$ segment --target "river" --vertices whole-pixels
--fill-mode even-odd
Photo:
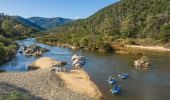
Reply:
[[[50,49],[50,51],[43,54],[45,55],[42,56],[53,58],[57,60],[67,61],[70,62],[71,56],[75,54],[79,54],[84,56],[88,59],[86,64],[83,68],[90,74],[91,78],[96,84],[102,92],[104,95],[104,100],[170,100],[170,53],[150,52],[146,52],[146,53],[150,60],[152,65],[152,68],[148,70],[144,70],[136,69],[135,68],[133,64],[133,61],[140,57],[138,57],[134,55],[130,55],[110,54],[104,54],[93,52],[84,51],[80,50],[76,51],[66,48],[62,48],[54,46],[45,45],[45,44],[38,43],[41,47],[44,47]],[[26,57],[18,53],[17,54],[15,58],[14,58],[9,62],[1,66],[1,68],[7,71],[27,71],[27,66],[37,59],[39,58],[37,57]],[[116,77],[117,77],[118,74],[124,73],[125,72],[127,73],[131,76],[126,80],[122,80],[118,79],[118,82],[122,89],[122,91],[121,95],[115,96],[114,96],[110,93],[110,89],[114,87],[112,86],[107,83],[107,79],[109,75],[110,74],[111,74]],[[32,44],[37,43],[33,37],[25,40],[16,41],[21,45],[25,45],[28,46]]]

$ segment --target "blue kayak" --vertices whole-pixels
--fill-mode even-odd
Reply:
[[[114,78],[110,79],[108,79],[108,83],[113,85],[114,84],[116,83],[116,79]]]
[[[117,75],[122,79],[127,79],[128,78],[128,74],[126,73],[124,73],[120,75]]]
[[[115,86],[111,91],[113,95],[117,95],[121,93],[121,89],[120,86],[115,85]]]
[[[116,83],[116,79],[110,75],[107,81],[108,81],[108,83],[113,85],[114,84]]]

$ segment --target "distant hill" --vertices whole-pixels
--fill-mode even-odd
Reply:
[[[29,27],[30,27],[38,31],[46,30],[44,28],[40,27],[40,26],[33,23],[22,17],[18,16],[10,16],[15,19],[21,23],[28,26]]]
[[[78,46],[95,49],[104,48],[108,47],[108,43],[111,44],[116,40],[119,39],[140,39],[138,40],[145,39],[153,39],[153,41],[159,41],[163,43],[167,43],[170,42],[170,0],[121,0],[118,2],[110,5],[100,10],[93,15],[86,19],[80,20],[78,20],[74,22],[64,26],[56,28],[56,30],[52,33],[62,33],[60,34],[52,34],[38,40],[40,40],[46,42],[53,42],[64,43],[73,45]]]
[[[72,22],[74,21],[72,19],[62,18],[61,17],[51,18],[37,17],[32,17],[27,19],[29,20],[29,21],[44,28],[49,29],[62,25]]]
[[[0,35],[1,35],[7,38],[11,38],[19,36],[27,36],[32,34],[36,34],[35,33],[40,31],[32,27],[34,26],[31,25],[27,25],[29,24],[24,22],[28,22],[24,20],[24,21],[19,21],[18,18],[22,19],[23,20],[22,18],[21,17],[17,17],[16,19],[16,17],[12,17],[7,15],[0,15]]]

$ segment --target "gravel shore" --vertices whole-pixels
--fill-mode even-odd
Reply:
[[[83,94],[76,92],[71,89],[67,88],[65,84],[55,72],[50,72],[49,69],[39,69],[39,70],[24,72],[8,72],[0,73],[0,84],[9,84],[13,85],[18,88],[23,89],[27,91],[29,91],[30,95],[32,95],[34,100],[44,99],[45,100],[91,100],[95,99],[85,94]],[[3,91],[4,93],[5,88],[2,92],[1,90],[0,93],[0,95]]]
[[[158,51],[166,52],[170,52],[170,49],[168,48],[166,48],[162,46],[148,46],[134,45],[126,45],[126,47],[138,49],[145,50]]]

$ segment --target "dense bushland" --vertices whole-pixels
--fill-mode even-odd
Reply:
[[[102,9],[93,15],[86,19],[79,20],[67,25],[57,28],[49,32],[54,33],[45,37],[39,38],[38,40],[46,42],[57,42],[68,43],[72,45],[93,48],[105,48],[106,45],[110,45],[114,41],[118,39],[128,39],[126,38],[135,39],[150,39],[154,41],[160,41],[161,44],[168,43],[170,40],[170,1],[168,0],[120,0],[120,1],[116,3]]]

